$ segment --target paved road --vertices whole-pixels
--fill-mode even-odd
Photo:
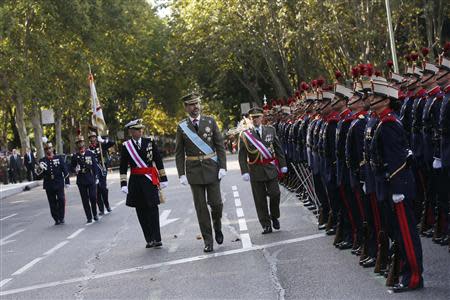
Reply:
[[[240,299],[450,299],[450,255],[444,247],[433,245],[430,240],[423,240],[425,263],[425,289],[418,292],[396,295],[390,294],[383,285],[383,280],[357,265],[357,258],[346,251],[340,251],[331,246],[332,238],[316,230],[315,217],[284,189],[281,211],[281,230],[269,235],[262,235],[254,207],[249,184],[241,181],[236,156],[229,156],[229,174],[222,182],[225,244],[215,247],[215,253],[203,255],[203,241],[197,239],[199,230],[189,188],[178,184],[174,162],[166,163],[170,186],[164,191],[168,202],[160,206],[163,243],[163,249],[146,249],[135,211],[124,204],[124,196],[120,191],[118,174],[109,175],[110,197],[113,211],[91,225],[87,225],[76,185],[67,190],[66,224],[61,226],[53,225],[44,191],[40,187],[2,200],[0,216],[1,232],[0,238],[1,258],[0,298],[6,299]]]

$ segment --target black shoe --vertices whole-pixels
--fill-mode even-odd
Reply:
[[[109,207],[107,207],[107,211],[110,212],[113,210]]]
[[[422,233],[423,235],[424,236],[429,238],[433,236],[434,230],[435,229],[431,228],[427,230]]]
[[[88,219],[86,223],[92,223],[92,219]]]
[[[59,225],[60,223],[60,221],[58,220],[56,221],[55,221],[54,225]]]
[[[102,212],[101,210],[99,213],[100,216],[103,216],[104,214],[103,210]]]
[[[334,228],[330,228],[330,229],[326,231],[326,234],[332,236],[330,235],[335,235],[336,231]]]
[[[351,249],[352,247],[352,243],[344,241],[345,242],[340,243],[338,246],[339,249],[342,250]]]
[[[213,246],[211,245],[205,245],[204,250],[202,250],[206,253],[214,251],[213,250]]]
[[[151,248],[155,247],[155,242],[153,241],[149,242],[147,242],[146,247],[147,248]]]
[[[93,216],[95,217],[93,218],[96,222],[97,221],[99,220],[97,216]]]
[[[65,220],[63,219],[58,222],[62,225],[63,224],[65,224]]]
[[[272,228],[271,226],[267,226],[263,228],[263,230],[262,234],[265,234],[272,233]]]
[[[216,232],[215,230],[215,239],[216,241],[219,245],[223,243],[224,238],[223,234],[221,230],[217,230]]]
[[[376,259],[374,258],[369,258],[369,259],[364,261],[362,265],[365,268],[370,268],[374,267],[376,263]]]
[[[440,245],[443,246],[447,246],[449,243],[449,238],[450,237],[447,236],[443,237],[440,241]]]
[[[322,225],[318,225],[318,230],[325,230],[327,226],[327,224],[320,224]]]
[[[163,246],[161,245],[163,245],[161,241],[153,241],[153,244],[155,248],[159,248]]]
[[[273,218],[272,220],[273,228],[277,230],[281,229],[280,228],[280,224],[277,218]]]
[[[361,246],[356,249],[352,249],[351,252],[353,255],[360,255],[361,253]]]
[[[359,265],[363,266],[364,263],[370,259],[372,258],[369,256],[364,259],[359,261]]]
[[[408,291],[415,290],[423,288],[423,283],[420,283],[417,287],[413,288],[411,288],[408,286],[403,285],[402,283],[398,283],[393,286],[391,290],[395,293],[407,292]]]

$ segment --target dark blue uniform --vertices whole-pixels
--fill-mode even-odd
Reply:
[[[46,169],[41,168],[40,166],[36,168],[37,179],[43,179],[43,187],[46,191],[51,213],[56,225],[64,222],[65,214],[65,195],[64,188],[65,184],[69,184],[69,175],[65,161],[65,157],[58,155],[50,157],[47,156],[39,160],[39,164],[43,163],[46,167]]]
[[[100,168],[97,173],[98,175],[99,182],[97,186],[97,202],[100,214],[104,214],[105,207],[109,213],[111,210],[108,198],[107,178],[108,160],[107,150],[116,144],[115,142],[109,141],[108,142],[102,143],[90,144],[88,149],[94,153]],[[104,165],[104,169],[101,163],[101,156],[103,153]],[[101,144],[102,152],[100,154],[100,146]]]
[[[403,264],[400,274],[402,275],[401,283],[410,288],[417,288],[423,285],[422,271],[423,273],[421,242],[416,227],[416,221],[414,215],[412,204],[412,200],[415,196],[415,184],[414,177],[408,162],[408,149],[406,137],[402,125],[400,121],[391,109],[387,109],[379,115],[380,121],[375,131],[371,147],[371,152],[372,166],[374,170],[377,187],[377,198],[390,206],[392,210],[387,210],[386,213],[391,213],[388,217],[391,221],[393,237],[400,243],[400,251]]]
[[[96,182],[98,179],[98,172],[99,168],[97,160],[95,154],[89,150],[82,152],[74,153],[72,156],[70,170],[71,168],[71,172],[77,172],[77,178],[76,182],[79,189],[82,200],[83,206],[88,222],[92,222],[92,218],[97,219],[97,208],[96,210],[97,201]],[[79,170],[77,171],[77,166],[79,166]]]

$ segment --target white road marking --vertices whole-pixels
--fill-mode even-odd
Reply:
[[[40,257],[36,258],[18,270],[12,274],[13,276],[18,275],[23,273],[37,263],[43,259],[45,257]]]
[[[233,199],[235,200],[235,205],[236,207],[240,207],[242,204],[241,205],[241,200],[238,198]]]
[[[17,201],[13,201],[9,203],[14,204],[20,203],[29,202],[26,200],[19,200]]]
[[[85,228],[81,228],[79,229],[72,234],[68,237],[66,238],[68,239],[72,239],[74,238],[83,231],[85,230]]]
[[[246,222],[247,221],[243,218],[242,218],[238,219],[238,220],[240,231],[246,231],[248,230]]]
[[[234,191],[233,194],[234,197],[237,198],[239,197],[239,192],[238,191]]]
[[[237,217],[240,218],[244,217],[244,213],[242,208],[238,207],[239,208],[236,208]]]
[[[263,245],[254,245],[249,248],[242,248],[204,255],[180,259],[148,265],[141,266],[104,273],[94,274],[87,276],[78,277],[70,279],[39,284],[26,287],[8,290],[0,292],[0,296],[3,296],[52,287],[68,284],[80,282],[88,280],[98,279],[136,272],[168,266],[176,265],[198,261],[219,257],[231,255],[264,249],[295,243],[301,242],[318,238],[326,237],[325,233],[316,234],[292,239],[277,242]]]
[[[116,207],[124,203],[125,203],[126,200],[122,200],[120,201],[115,205]]]
[[[252,247],[252,244],[249,233],[244,233],[240,235],[241,240],[242,244],[242,249],[247,249]]]
[[[165,210],[161,213],[160,218],[160,227],[163,227],[169,224],[178,220],[180,219],[178,218],[172,219],[168,219],[169,213],[170,215],[171,210],[169,209],[170,210]]]
[[[13,279],[11,278],[7,278],[0,281],[0,289],[2,287],[10,281]]]
[[[43,254],[45,256],[49,255],[53,253],[57,250],[61,248],[66,245],[66,244],[70,242],[68,241],[64,241],[60,243],[55,246]]]
[[[20,229],[22,230],[19,230],[1,239],[0,240],[0,246],[2,246],[15,241],[16,240],[7,240],[10,238],[18,234],[19,234],[24,231],[24,229]]]
[[[237,191],[237,186],[232,186],[232,190],[235,191]]]
[[[8,216],[1,218],[0,221],[2,221],[17,215],[17,213],[13,213],[15,214],[12,214]]]

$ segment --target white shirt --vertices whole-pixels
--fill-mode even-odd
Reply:
[[[255,132],[256,130],[259,134],[261,138],[262,136],[262,126],[260,125],[259,127],[255,127]]]
[[[133,140],[138,147],[140,148],[141,144],[142,138],[137,139],[139,140],[134,140],[133,138]]]
[[[197,121],[197,125],[199,125],[200,120],[201,116],[200,115],[196,118],[192,118],[192,117],[189,116],[190,121],[194,124],[193,120],[194,122],[194,119],[198,120]]]

